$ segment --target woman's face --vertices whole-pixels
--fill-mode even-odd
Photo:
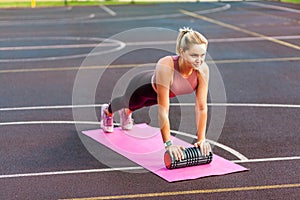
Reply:
[[[206,49],[206,45],[204,44],[193,44],[185,51],[181,50],[181,56],[184,60],[186,64],[190,65],[190,67],[197,69],[199,68],[202,63],[203,65],[204,59],[205,61]]]

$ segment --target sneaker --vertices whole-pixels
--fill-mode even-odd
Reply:
[[[101,107],[101,120],[100,125],[104,132],[111,132],[109,133],[113,132],[113,116],[110,116],[105,113],[107,112],[105,112],[108,107],[108,104],[103,104]]]
[[[120,116],[120,123],[123,130],[131,130],[133,128],[133,124],[132,113],[128,114],[127,114],[125,109],[121,109],[119,112]]]

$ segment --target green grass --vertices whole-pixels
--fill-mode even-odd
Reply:
[[[294,3],[298,3],[299,5],[300,1],[300,0],[280,0],[283,2]]]
[[[134,0],[130,2],[120,2],[116,0],[95,1],[91,0],[87,1],[81,1],[71,0],[65,1],[63,0],[58,2],[52,1],[42,1],[36,0],[36,7],[46,7],[65,6],[83,6],[102,5],[125,5],[134,3],[135,4],[144,4],[155,3],[153,2],[142,2],[134,1]],[[31,7],[31,0],[24,0],[24,2],[19,2],[0,0],[0,8],[20,7]]]

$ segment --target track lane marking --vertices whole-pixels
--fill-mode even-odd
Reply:
[[[12,174],[0,175],[0,179],[15,178],[31,177],[42,176],[66,175],[76,174],[95,173],[113,172],[116,171],[126,171],[143,170],[147,170],[140,166],[134,166],[132,167],[124,167],[112,168],[96,169],[76,170],[63,171],[43,172],[30,173],[16,174]],[[238,163],[251,163],[264,162],[285,161],[300,160],[300,156],[295,156],[293,157],[285,157],[271,158],[251,159],[246,160],[242,161],[238,160],[231,160],[231,162]]]
[[[258,103],[208,103],[209,106],[218,106],[235,107],[257,107],[274,108],[300,108],[300,104],[276,104]],[[179,103],[181,104],[175,103],[173,103],[169,105],[178,106],[193,106],[196,104],[192,103]],[[1,108],[0,110],[1,112]]]
[[[78,170],[61,171],[47,172],[30,173],[20,174],[14,174],[4,175],[0,175],[0,179],[13,178],[31,177],[40,176],[46,176],[63,175],[76,174],[95,173],[109,172],[118,171],[126,171],[141,170],[145,169],[139,166],[135,166],[137,167],[128,167],[112,168],[96,169]]]
[[[115,12],[106,6],[104,5],[100,5],[99,7],[112,16],[116,16],[117,15],[116,12]]]
[[[83,108],[97,108],[102,106],[104,104],[83,104],[81,105],[64,105],[44,106],[39,106],[19,107],[8,107],[0,108],[0,111],[13,111],[32,110],[37,110],[56,109],[64,109]],[[208,103],[208,106],[217,106],[236,107],[256,107],[275,108],[300,108],[300,104],[280,104],[252,103]],[[194,103],[170,103],[170,106],[193,106],[196,104]]]
[[[96,121],[18,121],[16,122],[2,122],[1,121],[0,126],[4,126],[19,125],[28,125],[45,124],[79,124],[96,125],[100,125],[100,122]]]
[[[300,183],[296,183],[294,184],[286,184],[270,185],[250,186],[244,187],[224,188],[209,189],[201,190],[193,190],[181,191],[167,192],[151,193],[147,193],[133,194],[125,195],[105,196],[94,197],[84,198],[78,198],[64,199],[67,200],[94,200],[121,199],[127,199],[153,197],[164,197],[182,195],[189,195],[204,194],[221,193],[230,192],[247,191],[251,191],[266,190],[275,189],[294,188],[298,188],[300,187]]]
[[[100,43],[100,40],[99,43],[79,44],[54,45],[47,45],[25,46],[14,46],[0,47],[0,51],[32,50],[38,50],[43,49],[41,50],[50,49],[64,49],[73,48],[71,49],[78,48],[94,48],[100,45],[101,44],[101,47],[110,47],[117,46],[117,45],[113,43]],[[208,39],[209,43],[214,43],[233,42],[242,42],[261,41],[266,39],[259,37],[241,37],[239,38],[224,38]],[[126,46],[134,46],[153,45],[158,45],[175,44],[176,42],[172,40],[170,41],[156,41],[134,42],[125,42]],[[299,39],[300,37],[299,35],[291,35],[289,36],[273,36],[273,38],[278,39],[283,39],[290,40]],[[2,41],[9,41],[12,39],[0,39],[0,43]],[[28,40],[28,38],[18,38],[15,40],[22,40],[20,39]],[[39,38],[40,40],[43,38]],[[92,37],[91,40],[93,39]]]
[[[261,3],[251,2],[245,2],[245,4],[252,5],[259,7],[269,8],[277,10],[288,11],[286,12],[300,13],[300,10],[298,10],[290,8],[280,6],[270,5],[265,4]]]
[[[232,160],[232,162],[237,163],[251,163],[264,162],[279,161],[283,161],[296,160],[300,160],[300,156],[293,156],[291,157],[282,157],[266,158],[253,159],[243,160]]]
[[[82,108],[93,108],[100,107],[104,104],[87,104],[85,105],[65,105],[47,106],[35,106],[23,107],[5,108],[0,108],[0,111],[12,111],[29,110],[38,110],[55,109],[65,109]]]
[[[236,31],[245,33],[256,37],[260,37],[272,42],[275,43],[288,47],[298,50],[300,50],[300,46],[293,44],[280,40],[276,39],[276,38],[264,35],[256,32],[250,31],[246,29],[241,28],[237,26],[236,26],[226,23],[201,15],[186,10],[180,9],[179,11],[184,14],[188,16],[212,23],[226,28],[231,29]]]
[[[45,68],[36,68],[16,69],[4,69],[0,70],[0,74],[13,73],[21,73],[38,72],[69,71],[88,70],[92,70],[109,68],[125,68],[140,67],[152,65],[155,67],[156,63],[144,63],[142,64],[122,64],[118,65],[102,66],[98,66],[70,67],[65,67]],[[299,61],[300,57],[285,57],[283,58],[269,58],[249,59],[239,59],[219,60],[208,60],[207,62],[208,64],[212,63],[219,64],[242,63],[264,62],[274,62]]]
[[[60,45],[47,45],[39,46],[41,45],[33,46],[23,46],[5,47],[0,47],[0,51],[13,51],[30,50],[40,50],[57,49],[67,49],[84,48],[94,48],[101,44],[101,46],[106,47],[117,46],[119,45],[113,44],[105,44],[99,43],[97,44],[78,44]]]

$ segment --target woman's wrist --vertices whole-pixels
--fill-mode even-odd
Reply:
[[[206,139],[205,134],[198,134],[197,140],[198,142],[203,141],[207,140]]]
[[[171,140],[169,140],[164,143],[165,148],[167,148],[172,145],[173,145],[173,141]]]

